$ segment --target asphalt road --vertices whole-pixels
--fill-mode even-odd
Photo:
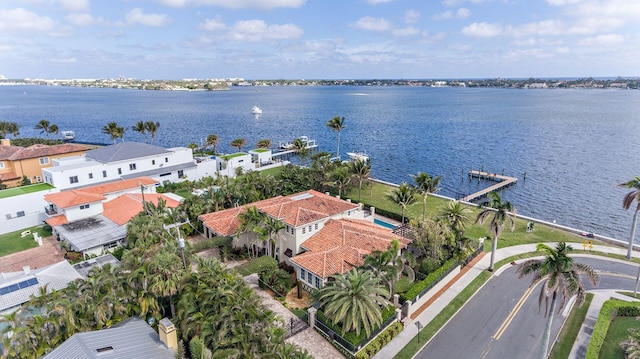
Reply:
[[[540,284],[530,291],[531,277],[518,279],[515,273],[517,268],[514,266],[493,277],[486,284],[431,341],[428,345],[417,354],[416,358],[448,359],[463,358],[497,359],[512,358],[535,358],[538,354],[546,321],[544,314],[544,300],[540,312],[538,303]],[[576,257],[576,262],[587,264],[598,271],[600,275],[600,284],[596,289],[612,289],[633,290],[638,267],[626,264],[587,257]],[[555,338],[565,317],[556,314],[552,327],[551,338]],[[593,289],[590,284],[586,284],[586,289]]]

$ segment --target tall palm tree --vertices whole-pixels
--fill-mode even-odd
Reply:
[[[40,134],[42,134],[44,133],[48,135],[49,131],[50,123],[48,120],[44,119],[42,119],[35,125],[34,129],[39,130],[40,130]]]
[[[238,220],[240,221],[240,225],[238,228],[238,236],[241,233],[247,233],[248,239],[248,248],[250,255],[253,251],[252,250],[253,244],[257,241],[257,236],[253,236],[255,230],[260,224],[264,219],[264,215],[258,211],[256,206],[246,207],[245,210],[238,215]]]
[[[159,122],[148,121],[144,123],[145,129],[150,135],[151,137],[151,144],[153,144],[157,132],[160,126]]]
[[[542,345],[540,349],[539,358],[547,358],[551,326],[556,308],[559,301],[558,312],[562,309],[569,298],[576,294],[576,303],[579,307],[584,303],[586,296],[586,291],[581,280],[581,275],[585,275],[588,280],[595,286],[599,284],[599,276],[591,267],[576,262],[567,254],[573,249],[564,242],[558,242],[555,249],[541,243],[537,244],[537,250],[545,252],[545,258],[528,260],[521,264],[517,269],[518,279],[533,273],[532,286],[536,286],[539,281],[544,281],[540,291],[540,302],[545,298],[545,315],[547,319],[542,339]],[[552,301],[549,307],[549,297]]]
[[[173,302],[173,296],[179,293],[184,283],[184,271],[182,262],[179,256],[173,250],[164,250],[152,258],[148,263],[149,283],[148,288],[149,292],[158,297],[168,298],[172,317],[175,317],[175,308]]]
[[[626,257],[627,259],[631,259],[637,223],[638,214],[640,210],[640,176],[635,176],[632,180],[622,183],[618,184],[618,187],[625,187],[632,190],[626,194],[623,200],[623,208],[627,210],[635,203],[637,203],[633,218],[632,226],[628,245],[628,249]]]
[[[261,148],[268,149],[272,146],[272,141],[269,139],[260,139],[257,144],[257,148]]]
[[[111,121],[101,128],[101,133],[105,134],[111,136],[109,137],[113,140],[113,144],[115,144],[116,140],[119,136],[119,127],[116,121]]]
[[[349,176],[348,169],[342,165],[332,172],[329,176],[329,184],[338,187],[338,196],[342,198],[342,193],[344,189],[348,186],[351,181],[351,176]]]
[[[325,315],[335,323],[342,323],[342,334],[355,330],[358,336],[363,327],[368,336],[374,328],[382,323],[382,315],[380,305],[384,303],[389,293],[382,285],[381,279],[373,275],[371,271],[354,268],[345,274],[334,275],[335,282],[331,282],[313,293],[314,298],[319,301],[320,305],[324,310]]]
[[[267,216],[263,219],[262,224],[255,228],[254,231],[263,239],[267,242],[267,255],[275,258],[274,248],[276,244],[275,236],[282,230],[286,228],[285,224],[281,220],[277,219]]]
[[[233,147],[239,148],[238,149],[239,153],[240,152],[242,151],[242,147],[244,147],[246,143],[246,139],[242,138],[238,138],[231,141],[230,145]]]
[[[361,199],[361,191],[363,183],[367,181],[371,174],[371,166],[368,162],[361,159],[357,159],[349,164],[349,168],[351,172],[356,179],[358,183],[358,203]]]
[[[346,118],[342,117],[336,116],[332,118],[326,123],[326,126],[337,132],[338,136],[336,158],[340,159],[340,134],[342,130],[346,127],[344,123]]]
[[[54,124],[51,124],[49,127],[47,132],[55,135],[56,139],[59,139],[59,130],[58,125]]]
[[[401,206],[402,210],[402,223],[404,223],[405,215],[406,208],[411,204],[415,203],[416,199],[415,194],[416,194],[416,190],[405,182],[402,182],[400,186],[392,191],[386,195],[388,199]]]
[[[14,138],[18,136],[19,135],[19,131],[20,127],[17,123],[13,122],[11,122],[9,127],[9,131],[14,137]]]
[[[457,238],[461,237],[466,229],[466,225],[470,219],[469,217],[471,210],[465,206],[464,206],[458,201],[451,201],[443,208],[442,208],[439,214],[439,218],[445,221],[455,233]]]
[[[477,216],[475,222],[476,223],[484,224],[487,219],[491,216],[491,220],[489,223],[489,229],[492,235],[492,248],[490,265],[488,270],[493,271],[494,267],[495,253],[497,249],[497,242],[500,235],[504,229],[506,223],[508,220],[512,232],[515,228],[515,221],[514,217],[517,209],[508,201],[503,201],[498,193],[492,192],[488,194],[489,200],[482,203],[479,207],[483,210]]]
[[[206,147],[212,146],[213,148],[214,155],[217,154],[217,148],[218,142],[219,140],[217,135],[215,134],[209,134],[206,139],[205,145],[208,146]]]
[[[145,122],[143,121],[139,121],[135,123],[131,128],[134,132],[136,132],[140,133],[143,137],[143,142],[147,143],[146,142],[146,131]]]
[[[5,121],[0,121],[0,138],[6,138],[8,134],[12,134],[15,138],[19,133],[19,127],[20,127],[17,123],[13,122]]]
[[[122,126],[118,126],[115,130],[114,135],[115,133],[116,137],[121,139],[121,142],[125,142],[124,137],[125,133],[127,129],[126,128]]]
[[[426,219],[427,198],[430,193],[435,193],[440,190],[439,185],[442,176],[433,177],[428,174],[424,172],[418,172],[418,175],[411,175],[416,185],[417,190],[419,191],[423,199],[423,219]]]

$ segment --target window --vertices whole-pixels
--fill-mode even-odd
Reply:
[[[129,165],[129,169],[133,171],[134,170],[136,170],[136,164],[134,163],[130,164]]]
[[[41,183],[42,182],[42,178],[39,176],[35,176],[36,180],[37,183]]]
[[[93,179],[93,173],[89,173],[88,175],[89,179]]]
[[[315,286],[316,288],[320,288],[320,278],[316,276],[315,279]]]
[[[305,280],[306,276],[306,270],[302,268],[300,270],[300,276],[302,280]]]
[[[319,226],[317,222],[315,225],[315,230],[318,230],[318,226]]]
[[[102,172],[103,177],[106,178],[107,176],[107,172],[108,171],[104,170]]]
[[[78,176],[71,176],[70,178],[69,176],[70,184],[78,183],[79,182],[78,180]]]
[[[308,231],[311,232],[312,230],[312,226],[311,225],[308,227]]]
[[[164,173],[159,175],[160,177],[169,176],[171,175],[170,171],[169,173]]]
[[[49,158],[47,157],[41,157],[43,158],[39,158],[40,165],[45,165],[49,164]]]
[[[117,171],[119,176],[120,175],[122,174],[122,169],[120,168],[119,167]]]
[[[312,282],[312,274],[311,272],[307,272],[307,282],[311,284]]]
[[[184,176],[184,171],[182,170],[178,170],[178,177],[181,178]]]
[[[351,215],[351,211],[349,211],[347,213],[349,217]]]
[[[168,157],[165,157],[165,163],[168,163]]]
[[[156,161],[154,160],[152,160],[152,165],[155,165],[156,163]]]
[[[23,211],[18,211],[17,213],[16,211],[16,216],[19,217],[23,217],[25,216],[25,212]]]
[[[306,229],[304,226],[302,229],[302,234],[305,234],[306,233]]]
[[[80,205],[80,209],[82,210],[87,209],[91,206],[88,204],[84,204],[86,205]]]
[[[2,161],[0,161],[0,168],[4,168],[4,162]]]
[[[118,246],[118,241],[114,241],[103,245],[103,249],[106,250],[114,248]]]
[[[291,234],[295,235],[295,228],[292,227],[291,232]]]

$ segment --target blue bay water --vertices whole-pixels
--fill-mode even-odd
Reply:
[[[463,173],[473,168],[517,177],[519,182],[501,193],[518,208],[518,213],[624,240],[628,239],[633,211],[623,211],[621,204],[626,189],[616,188],[616,184],[640,175],[640,92],[629,90],[580,90],[558,89],[532,90],[465,88],[382,87],[251,87],[212,92],[179,92],[32,86],[0,86],[0,119],[20,123],[22,138],[40,135],[33,128],[40,119],[47,119],[63,130],[75,130],[77,140],[110,143],[109,136],[100,133],[100,128],[111,120],[128,128],[138,121],[158,121],[161,125],[154,144],[167,147],[184,146],[192,142],[201,143],[209,133],[218,134],[220,141],[219,151],[235,152],[229,144],[235,138],[244,137],[251,148],[261,138],[269,138],[276,144],[304,134],[318,140],[322,151],[336,152],[337,134],[324,126],[333,115],[346,117],[346,127],[341,134],[341,153],[365,149],[371,156],[374,177],[391,182],[411,181],[410,175],[420,171],[443,176],[441,194],[456,198],[486,187],[491,183],[470,181]],[[128,129],[124,140],[142,141],[142,136]],[[249,112],[254,104],[265,112],[257,119]]]

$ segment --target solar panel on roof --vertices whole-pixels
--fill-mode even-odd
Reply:
[[[22,289],[39,284],[37,278],[31,278],[27,280],[26,280],[3,287],[0,288],[0,295],[5,295]]]
[[[301,194],[290,198],[294,201],[305,199],[313,197],[313,195],[308,193],[303,193],[305,194]]]

